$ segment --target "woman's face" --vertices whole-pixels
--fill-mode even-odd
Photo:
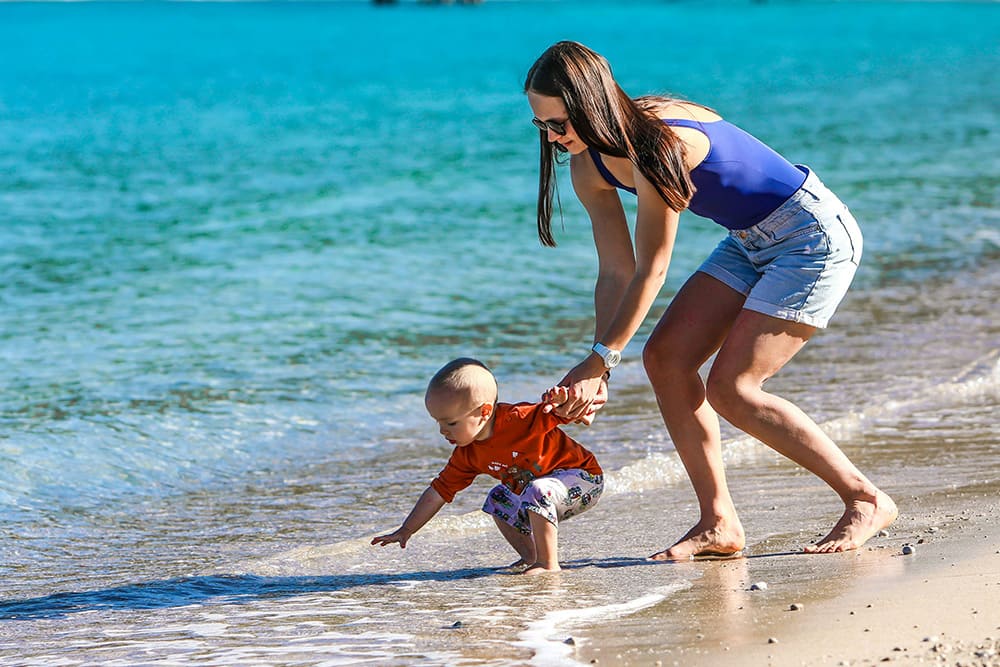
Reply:
[[[563,126],[565,133],[561,135],[550,126],[546,128],[546,137],[549,142],[561,144],[572,156],[581,153],[588,148],[579,138],[569,120],[565,104],[561,98],[542,95],[528,90],[527,97],[535,119],[544,123],[550,123]]]

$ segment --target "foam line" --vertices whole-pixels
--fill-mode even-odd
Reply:
[[[899,414],[906,414],[925,408],[938,406],[956,401],[967,401],[990,395],[996,394],[1000,385],[1000,349],[994,349],[966,365],[950,380],[942,382],[928,382],[922,387],[910,392],[906,398],[876,402],[867,409],[820,424],[834,439],[844,438],[860,431],[869,420]]]
[[[669,587],[661,587],[652,592],[629,601],[622,603],[577,609],[566,609],[549,612],[541,619],[529,622],[527,629],[518,634],[520,641],[516,643],[533,651],[532,664],[550,666],[566,665],[575,667],[584,664],[572,658],[573,647],[565,642],[566,638],[565,634],[568,629],[598,619],[602,621],[631,614],[659,603],[672,593],[685,587],[685,583]]]

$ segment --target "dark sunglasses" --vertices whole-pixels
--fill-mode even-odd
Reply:
[[[566,134],[566,121],[561,122],[549,121],[543,121],[537,118],[532,118],[532,122],[535,127],[544,132],[551,131],[557,135],[562,136]]]

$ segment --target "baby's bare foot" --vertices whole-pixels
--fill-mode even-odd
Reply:
[[[537,562],[526,569],[521,574],[523,575],[534,576],[558,572],[562,569],[557,565],[553,568],[547,568]]]
[[[841,518],[828,535],[814,545],[806,546],[804,551],[808,553],[832,553],[858,549],[881,530],[892,524],[898,515],[897,506],[887,494],[877,490],[873,500],[855,500],[850,503]]]
[[[527,567],[528,563],[522,558],[500,569],[507,570],[516,570]]]
[[[701,556],[735,556],[745,547],[745,536],[741,525],[738,520],[733,523],[727,523],[704,527],[700,523],[694,527],[682,538],[670,548],[652,555],[649,559],[659,561],[686,560]]]

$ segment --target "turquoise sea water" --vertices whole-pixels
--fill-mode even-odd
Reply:
[[[337,3],[0,4],[0,619],[0,658],[134,664],[140,656],[164,655],[215,663],[384,660],[408,647],[401,664],[492,661],[488,638],[457,645],[433,632],[397,626],[403,608],[432,615],[442,598],[496,618],[519,659],[539,654],[542,631],[496,611],[522,596],[524,583],[487,583],[498,608],[479,602],[482,569],[509,559],[478,514],[474,488],[431,531],[426,545],[374,559],[363,538],[396,525],[449,453],[421,407],[427,377],[452,356],[476,355],[496,368],[506,400],[531,400],[576,362],[590,339],[595,259],[586,218],[562,172],[563,221],[557,250],[539,247],[534,230],[538,140],[520,86],[528,65],[552,41],[577,38],[606,55],[627,92],[669,92],[710,105],[796,162],[809,164],[849,204],[865,231],[865,256],[853,291],[829,330],[818,336],[778,386],[848,440],[860,438],[872,457],[891,444],[919,462],[934,441],[976,441],[998,459],[996,423],[1000,222],[1000,5],[947,3],[691,3],[489,2],[472,8]],[[690,498],[640,371],[641,335],[616,377],[615,400],[592,430],[576,433],[602,458],[620,500],[665,486],[677,495],[678,522],[687,522]],[[721,236],[720,227],[686,214],[658,312]],[[666,598],[682,580],[587,596],[594,609],[624,613]],[[325,618],[299,655],[284,634],[292,606]],[[761,465],[751,446],[731,434],[734,467]],[[634,519],[676,538],[687,526],[662,524],[661,509]],[[602,535],[616,523],[610,509],[587,520]],[[931,469],[898,484],[938,483]],[[622,556],[613,541],[589,556]],[[52,639],[35,619],[61,624]],[[639,557],[660,543],[629,545]],[[374,604],[389,586],[390,606]]]

